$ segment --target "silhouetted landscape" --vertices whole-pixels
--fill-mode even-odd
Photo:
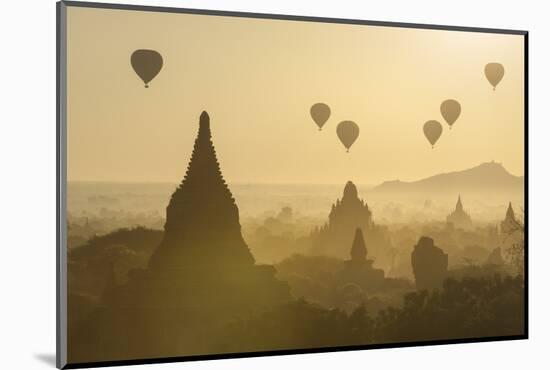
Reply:
[[[519,35],[340,23],[124,10],[69,6],[67,17],[66,77],[67,275],[67,359],[70,364],[190,356],[254,353],[260,351],[379,347],[394,344],[526,337],[525,210],[525,38]]]
[[[209,115],[204,111],[185,178],[177,187],[166,184],[69,183],[69,241],[68,289],[69,361],[78,362],[291,349],[520,335],[524,332],[523,227],[521,179],[508,174],[501,164],[488,163],[466,170],[408,183],[389,182],[360,191],[351,179],[341,186],[323,185],[258,185],[258,194],[253,183],[234,187],[241,195],[235,197],[223,177],[211,137]],[[496,181],[516,206],[498,198],[468,198],[462,195],[489,191]],[[406,196],[409,192],[426,197],[420,204],[415,200],[395,202],[392,194]],[[249,208],[240,213],[239,199]],[[443,187],[448,190],[434,195],[434,189]],[[371,207],[370,196],[379,199]],[[275,196],[263,191],[271,188]]]

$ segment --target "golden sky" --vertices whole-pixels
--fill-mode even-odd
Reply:
[[[512,174],[523,175],[524,129],[524,91],[523,36],[273,20],[68,7],[68,181],[178,182],[182,179],[191,153],[201,111],[210,113],[214,142],[225,179],[231,183],[324,183],[342,184],[349,180],[364,184],[375,184],[387,180],[413,180],[439,173],[469,168],[491,160],[501,162]],[[130,64],[130,54],[137,49],[155,49],[163,55],[163,69],[146,90]],[[336,125],[343,120],[352,120],[360,126],[359,137],[348,154],[336,135]],[[462,107],[461,115],[450,131],[439,111],[440,102],[450,98],[458,100]],[[331,108],[331,116],[320,133],[310,116],[309,107],[316,102],[326,102]],[[495,92],[484,76],[484,66],[490,62],[503,63],[506,72]],[[429,120],[439,120],[445,128],[434,150],[422,132],[423,123]]]

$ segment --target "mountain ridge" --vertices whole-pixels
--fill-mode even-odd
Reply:
[[[502,164],[494,162],[486,162],[474,167],[462,170],[438,174],[414,181],[402,181],[398,180],[386,181],[370,189],[371,193],[422,193],[445,192],[478,191],[523,191],[524,183],[524,176],[517,176],[509,173]]]

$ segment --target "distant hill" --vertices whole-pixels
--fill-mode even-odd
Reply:
[[[375,187],[370,190],[371,194],[383,193],[384,194],[416,194],[437,195],[467,193],[485,193],[489,194],[506,192],[519,193],[523,193],[524,185],[524,180],[523,176],[515,176],[509,173],[500,163],[492,162],[488,162],[469,169],[459,171],[440,174],[426,178],[417,181],[405,182],[397,180],[391,181],[387,181]]]

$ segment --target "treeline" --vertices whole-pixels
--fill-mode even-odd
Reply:
[[[216,345],[216,350],[221,352],[248,351],[258,351],[299,348],[316,348],[355,345],[475,338],[520,335],[524,334],[524,283],[521,277],[495,275],[487,278],[455,280],[451,279],[446,280],[441,289],[408,293],[399,307],[391,307],[380,311],[376,317],[370,317],[366,306],[361,306],[349,314],[337,309],[329,310],[302,300],[296,301],[280,307],[274,308],[257,316],[232,322],[226,329]]]
[[[521,274],[515,277],[499,264],[473,265],[449,271],[440,287],[430,290],[415,289],[412,282],[402,279],[385,279],[375,292],[368,288],[369,278],[346,275],[346,261],[324,256],[293,256],[276,265],[248,267],[259,274],[250,275],[247,269],[227,270],[216,268],[191,269],[174,275],[157,275],[148,268],[149,256],[162,239],[162,232],[143,228],[119,230],[107,235],[95,238],[69,252],[69,292],[68,296],[69,350],[71,363],[122,359],[331,347],[520,335],[524,333],[524,282]],[[288,299],[267,303],[258,296],[276,295],[285,286],[289,292]],[[267,278],[276,268],[279,280],[274,282]],[[259,289],[245,290],[252,282]]]

